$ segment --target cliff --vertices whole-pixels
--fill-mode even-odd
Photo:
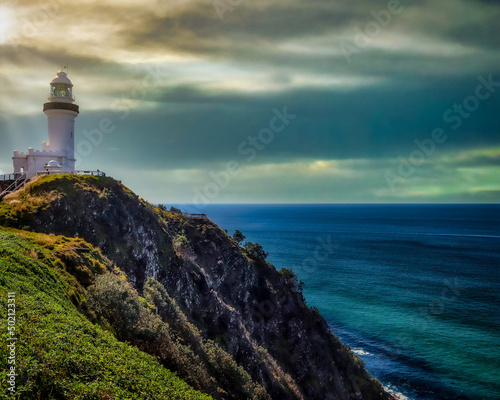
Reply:
[[[277,271],[275,267],[258,258],[253,259],[221,229],[208,219],[195,219],[154,207],[111,178],[64,176],[51,176],[38,179],[20,191],[6,197],[0,205],[0,224],[29,231],[82,239],[96,248],[125,274],[131,287],[122,286],[111,278],[91,279],[82,286],[90,303],[89,312],[76,305],[86,317],[101,326],[108,325],[118,339],[136,345],[143,351],[157,356],[165,367],[178,372],[179,376],[197,389],[221,399],[284,399],[289,400],[372,399],[391,399],[379,383],[368,374],[361,360],[333,334],[320,314],[306,305],[295,278],[288,270]],[[140,310],[132,331],[106,310],[120,305],[99,306],[100,302],[109,301],[109,293],[125,293],[133,299],[145,299],[151,312]],[[156,336],[143,334],[154,323],[145,321],[154,321]],[[194,367],[203,364],[203,371]],[[183,358],[178,354],[189,354]]]

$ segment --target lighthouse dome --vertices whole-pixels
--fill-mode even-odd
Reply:
[[[48,168],[59,168],[60,166],[60,165],[56,160],[52,160],[48,162],[46,166]]]
[[[56,76],[55,76],[51,82],[51,84],[62,83],[62,84],[66,84],[70,86],[73,86],[71,81],[70,80],[67,76],[66,72],[62,71],[58,71]]]

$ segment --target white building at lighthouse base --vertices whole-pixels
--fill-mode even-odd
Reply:
[[[29,179],[38,173],[55,169],[53,161],[57,161],[57,169],[64,171],[73,171],[75,168],[75,159],[69,159],[65,151],[34,150],[31,146],[27,152],[14,151],[13,159],[14,173],[26,173]]]

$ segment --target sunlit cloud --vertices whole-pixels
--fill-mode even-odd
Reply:
[[[15,14],[14,10],[7,5],[0,5],[0,45],[6,45],[12,35],[16,20],[15,18]]]

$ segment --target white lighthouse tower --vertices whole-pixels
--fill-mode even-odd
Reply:
[[[79,113],[79,109],[78,105],[74,104],[74,97],[72,93],[73,85],[64,71],[60,70],[50,84],[49,102],[45,103],[43,110],[48,119],[48,142],[42,144],[42,150],[66,153],[66,157],[61,165],[63,170],[71,171],[75,170],[74,146],[75,119]]]
[[[34,176],[37,172],[58,170],[70,172],[75,170],[74,141],[75,143],[75,119],[79,113],[79,109],[78,105],[74,104],[74,97],[72,91],[73,85],[63,68],[60,68],[56,75],[50,83],[49,101],[44,104],[43,110],[48,119],[48,137],[47,141],[42,142],[42,150],[40,151],[29,148],[27,153],[15,150],[13,160],[15,173],[25,172],[28,178]]]

